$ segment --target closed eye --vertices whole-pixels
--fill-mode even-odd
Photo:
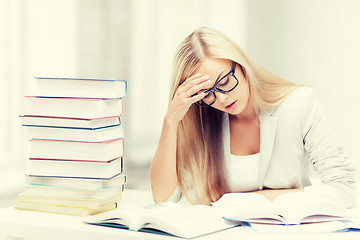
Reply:
[[[204,98],[206,99],[211,97],[212,93],[210,92],[208,92],[205,96]]]
[[[230,80],[228,76],[227,78],[222,80],[218,85],[218,87],[220,87],[224,86],[228,84]]]

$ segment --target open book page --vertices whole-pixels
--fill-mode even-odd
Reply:
[[[326,199],[320,199],[308,194],[298,192],[300,193],[290,193],[284,194],[271,201],[259,194],[253,193],[232,193],[226,194],[216,202],[214,203],[214,207],[223,214],[224,218],[229,220],[250,222],[255,223],[288,224],[295,224],[347,219],[352,216],[348,211],[340,205]]]
[[[224,220],[220,214],[211,207],[203,205],[187,206],[181,206],[180,204],[167,202],[169,203],[149,205],[151,206],[141,207],[123,210],[117,210],[103,214],[98,217],[89,218],[86,222],[91,224],[114,227],[124,228],[124,226],[128,226],[130,230],[139,231],[151,231],[155,230],[164,232],[169,234],[186,238],[191,238],[215,232],[238,225],[238,223],[234,223]]]
[[[342,221],[344,223],[347,225],[349,231],[353,231],[360,232],[360,212],[355,210],[355,208],[353,214],[357,217],[355,217],[351,219]]]
[[[289,193],[281,195],[272,202],[281,209],[281,214],[285,219],[285,224],[295,224],[306,223],[319,222],[348,219],[352,217],[352,214],[339,204],[335,202],[328,199],[318,197],[302,192],[298,192],[294,193]]]
[[[250,227],[256,232],[261,233],[323,233],[342,232],[346,232],[351,231],[360,232],[360,216],[358,216],[347,220],[341,220],[320,222],[307,224],[289,225],[266,224],[258,223],[249,223]],[[354,211],[352,214],[356,215]]]
[[[250,223],[250,227],[256,232],[261,233],[326,233],[342,231],[348,228],[348,227],[344,222],[340,221],[331,221],[327,222],[322,222],[314,224],[287,225],[270,224],[254,223]]]
[[[168,232],[174,235],[189,238],[195,237],[218,231],[229,228],[236,225],[227,221],[222,218],[212,207],[204,205],[195,205],[195,206],[176,208],[167,209],[167,211],[163,211],[157,215],[148,215],[144,219],[145,222],[148,222],[143,227],[148,228],[158,229],[165,232]]]
[[[284,220],[280,213],[282,209],[278,207],[265,197],[259,194],[253,193],[229,193],[223,195],[219,200],[213,203],[213,207],[222,214],[224,218],[235,221],[258,222],[274,223],[281,224]]]
[[[117,209],[113,211],[90,217],[84,221],[90,223],[114,224],[119,225],[123,225],[122,228],[128,228],[132,230],[136,231],[142,228],[146,224],[146,220],[147,216],[155,215],[156,216],[161,215],[169,209],[175,210],[181,208],[181,206],[175,203],[165,203],[161,204],[156,204],[138,207],[131,207],[126,209],[122,208],[123,209]]]

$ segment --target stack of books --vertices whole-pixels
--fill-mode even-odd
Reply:
[[[120,200],[126,181],[126,176],[122,174],[123,170],[124,140],[124,127],[121,123],[122,104],[127,92],[127,81],[121,80],[64,78],[36,78],[36,90],[34,96],[26,96],[25,114],[21,116],[23,126],[27,128],[30,149],[24,192],[20,193],[15,208],[22,209],[85,216],[102,212],[116,208],[116,202]]]

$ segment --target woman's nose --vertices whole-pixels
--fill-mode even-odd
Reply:
[[[227,94],[219,92],[214,93],[216,94],[216,97],[217,101],[221,102],[219,103],[223,103],[225,102],[227,98]]]

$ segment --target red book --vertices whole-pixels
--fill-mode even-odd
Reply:
[[[105,99],[83,98],[45,97],[26,96],[25,111],[24,115],[33,115],[38,116],[49,117],[76,118],[86,118],[84,119],[103,118],[113,116],[120,116],[122,112],[122,99]]]
[[[72,141],[58,140],[36,139],[30,139],[30,159],[43,159],[66,160],[88,161],[101,162],[107,162],[123,156],[124,152],[124,138],[100,142]]]

